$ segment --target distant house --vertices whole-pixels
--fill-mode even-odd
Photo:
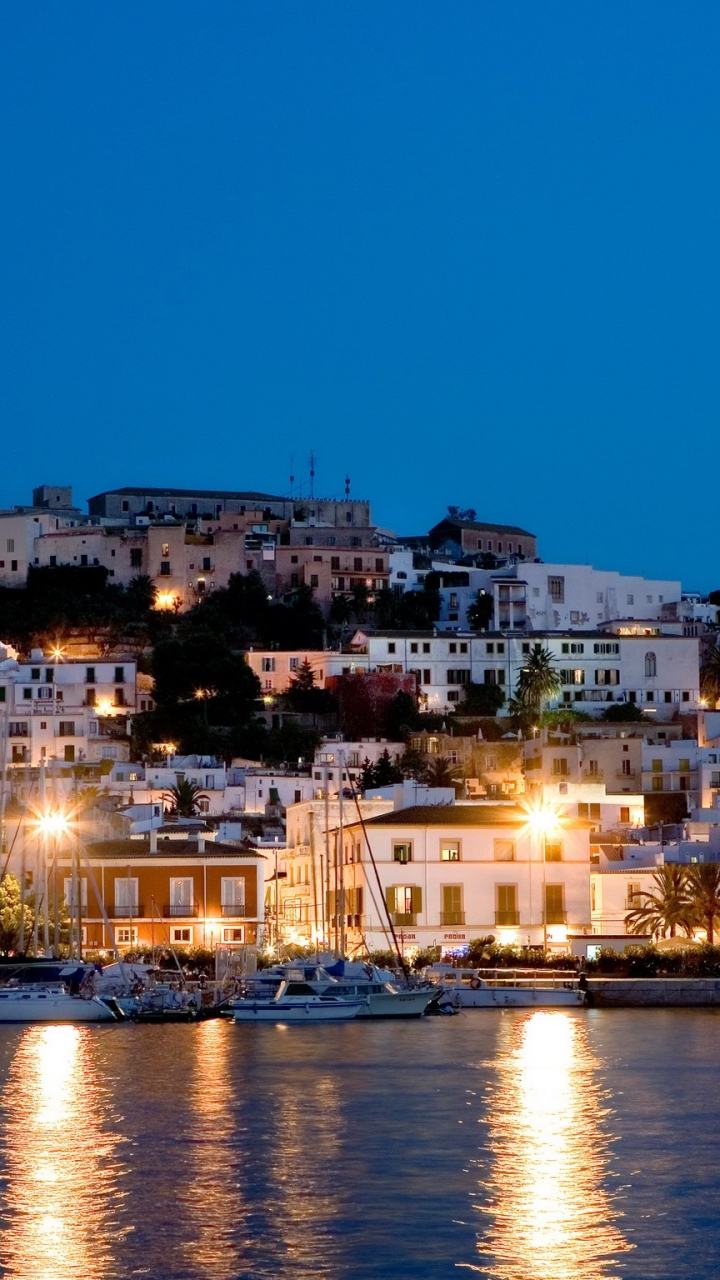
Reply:
[[[428,536],[430,547],[436,551],[442,549],[459,557],[487,553],[503,557],[511,555],[533,560],[537,554],[536,536],[519,527],[454,519],[448,516],[432,528]]]

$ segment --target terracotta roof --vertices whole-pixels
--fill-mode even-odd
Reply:
[[[196,861],[200,858],[224,858],[230,860],[259,859],[265,856],[257,850],[247,845],[232,845],[215,841],[206,841],[204,852],[198,852],[198,843],[194,840],[181,841],[169,840],[159,840],[157,850],[151,850],[149,841],[133,839],[114,839],[92,842],[87,845],[87,854],[94,859],[123,859],[129,862],[162,858],[175,861],[190,860]]]
[[[414,806],[401,810],[392,811],[365,820],[365,826],[409,826],[482,827],[524,827],[528,822],[528,813],[523,809],[513,805],[484,805],[440,804]],[[561,825],[563,829],[590,830],[593,825],[589,820],[562,818]]]

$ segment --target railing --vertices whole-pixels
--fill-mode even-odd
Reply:
[[[465,911],[440,912],[440,922],[441,926],[465,925]]]
[[[605,776],[605,772],[602,770],[593,771],[588,769],[582,769],[582,779],[585,781],[603,780]]]
[[[616,777],[620,779],[625,778],[634,778],[638,776],[639,770],[633,768],[628,771],[620,770],[616,770]]]
[[[128,906],[120,906],[116,905],[108,910],[108,917],[115,919],[131,919],[144,917],[145,914],[144,905],[136,903]]]
[[[225,903],[221,904],[221,916],[224,918],[240,918],[245,916],[245,906],[244,902],[238,902],[236,903]]]
[[[394,925],[400,927],[414,927],[417,923],[417,915],[409,913],[391,913],[391,918]]]
[[[196,901],[191,904],[173,903],[163,905],[163,916],[166,918],[197,918],[199,914],[199,905]]]
[[[567,912],[564,910],[549,910],[544,913],[544,923],[547,925],[563,925],[567,923]]]
[[[496,926],[517,926],[520,922],[520,913],[516,910],[495,911],[495,922]]]

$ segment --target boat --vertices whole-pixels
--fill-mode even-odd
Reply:
[[[520,969],[516,970],[502,969],[498,970],[459,968],[449,965],[437,964],[424,968],[423,973],[441,994],[439,1004],[450,1004],[458,1009],[472,1008],[541,1007],[551,1008],[582,1007],[586,1002],[586,993],[579,985],[575,970]]]
[[[426,982],[416,987],[401,984],[390,971],[381,970],[371,963],[341,960],[318,971],[318,976],[309,980],[309,984],[315,989],[346,999],[362,998],[364,1004],[357,1016],[361,1018],[379,1018],[422,1017],[429,1004],[437,999],[438,993],[435,987]]]
[[[54,984],[32,983],[0,988],[0,1023],[70,1023],[115,1022],[119,1020],[118,1013],[110,1004],[91,993],[90,989],[74,995],[62,983]]]
[[[299,975],[282,978],[276,990],[272,991],[269,983],[264,984],[265,990],[260,989],[256,994],[249,994],[231,1002],[231,1009],[236,1023],[258,1022],[277,1023],[308,1023],[349,1020],[358,1016],[364,1003],[360,998],[343,998],[336,995],[319,992]]]

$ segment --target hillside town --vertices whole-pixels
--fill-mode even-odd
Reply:
[[[352,499],[348,478],[342,499],[288,498],[257,492],[123,488],[94,495],[81,511],[69,487],[40,485],[29,503],[0,513],[0,823],[4,875],[16,879],[21,904],[35,902],[35,938],[5,939],[6,948],[53,951],[51,902],[71,911],[79,954],[144,953],[157,947],[221,953],[232,963],[296,948],[362,957],[398,947],[403,957],[459,955],[486,942],[584,961],[664,932],[650,909],[663,868],[720,862],[720,711],[719,592],[704,598],[671,579],[653,580],[581,564],[545,562],[536,534],[452,507],[427,532],[404,535],[373,524],[369,501]]]

